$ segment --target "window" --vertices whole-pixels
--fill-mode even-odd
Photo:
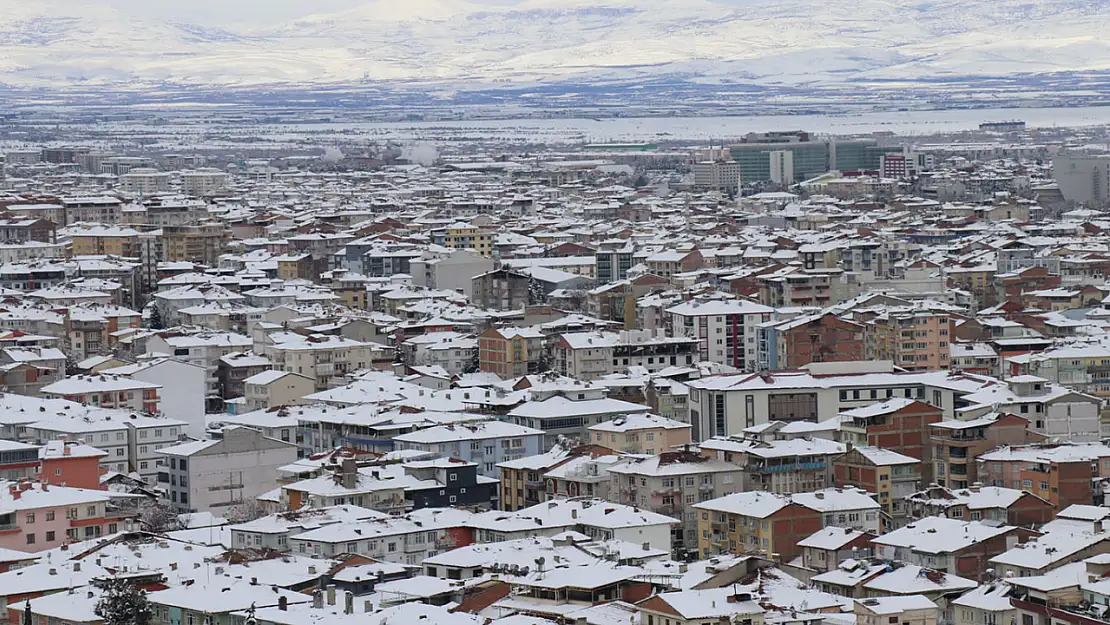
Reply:
[[[45,513],[45,520],[49,522],[50,521],[54,521],[55,519],[55,512],[53,511],[49,511]]]
[[[121,457],[125,455],[124,453],[125,449],[121,447],[116,449],[116,456],[117,456]]]
[[[31,545],[35,544],[36,542],[36,537],[34,533],[31,533],[26,535],[26,544]]]
[[[45,538],[46,542],[54,542],[56,539],[56,535],[55,531],[47,531],[46,534]]]
[[[140,430],[139,435],[139,439],[144,439],[148,437],[148,431],[144,429],[145,430]]]
[[[28,513],[26,516],[26,521],[24,521],[28,524],[33,524],[35,521],[35,517],[34,513]]]

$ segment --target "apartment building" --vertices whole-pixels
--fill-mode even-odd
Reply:
[[[207,223],[208,224],[163,226],[162,231],[162,244],[164,252],[163,260],[171,262],[186,261],[194,262],[210,266],[218,266],[219,258],[226,250],[227,243],[231,240],[231,232],[225,224]]]
[[[297,445],[265,436],[255,429],[230,425],[222,430],[219,438],[189,442],[163,447],[156,452],[164,458],[157,476],[158,485],[166,490],[169,505],[181,512],[213,512],[222,516],[232,512],[232,508],[253,502],[258,496],[274,489],[279,468],[297,460]]]
[[[674,517],[683,523],[673,530],[673,543],[688,552],[698,549],[698,517],[695,504],[738,491],[743,487],[743,476],[740,467],[726,462],[698,455],[691,451],[666,451],[650,458],[627,458],[609,467],[611,479],[609,490],[610,498],[618,502]]]
[[[1099,398],[1076,391],[1064,386],[1051,384],[1040,376],[1023,375],[1007,378],[1007,385],[990,385],[963,397],[967,405],[958,412],[960,419],[969,419],[995,412],[1011,413],[1029,419],[1031,431],[1058,440],[1085,442],[1101,440],[1104,436],[1100,415],[1102,402]]]
[[[976,459],[979,481],[986,485],[1024,490],[1050,502],[1059,511],[1073,504],[1088,505],[1103,505],[1104,493],[1100,485],[1110,477],[1110,446],[1103,443],[1073,443],[1069,444],[1044,444],[1004,447],[979,455]]]
[[[72,376],[43,387],[41,391],[44,397],[63,399],[100,408],[130,410],[153,414],[159,412],[162,385],[105,373]]]
[[[669,337],[662,329],[656,330],[638,330],[615,332],[590,332],[562,334],[552,344],[551,350],[556,371],[563,375],[584,380],[593,380],[615,373],[626,371],[630,367],[641,367],[652,373],[674,366],[692,365],[699,355],[697,339],[690,337]]]
[[[499,478],[502,464],[538,455],[542,451],[544,431],[501,421],[475,421],[427,428],[393,437],[396,450],[415,450],[438,454],[444,457],[456,458],[477,464],[479,475],[490,478]]]
[[[217,395],[219,391],[218,365],[222,357],[248,350],[254,345],[251,339],[239,334],[228,332],[200,332],[188,334],[179,334],[175,332],[165,332],[148,338],[146,344],[146,353],[168,354],[174,358],[204,368],[206,372],[206,395]]]
[[[757,553],[777,561],[787,562],[802,554],[801,540],[822,529],[822,517],[819,512],[793,501],[788,496],[759,491],[735,493],[693,505],[697,522],[698,555],[704,559],[716,554],[730,553],[739,555]]]
[[[289,405],[297,403],[305,396],[313,393],[316,389],[314,380],[307,376],[286,371],[272,370],[265,370],[243,379],[245,406],[246,411],[264,410],[272,407]]]
[[[698,444],[703,455],[734,464],[742,468],[744,479],[742,489],[752,491],[756,490],[784,494],[807,492],[822,489],[833,484],[832,475],[832,461],[845,453],[845,445],[835,441],[818,438],[800,437],[787,440],[763,440],[739,437],[715,437]]]
[[[922,464],[919,459],[890,450],[872,446],[855,446],[842,456],[832,461],[835,484],[860,488],[870,493],[874,493],[886,520],[893,526],[897,527],[905,523],[909,516],[909,508],[904,500],[922,487]]]
[[[995,379],[950,372],[895,372],[890,361],[845,363],[814,363],[801,370],[711,376],[685,381],[688,388],[690,422],[694,427],[694,439],[725,436],[771,421],[822,421],[836,417],[844,410],[871,405],[895,398],[913,399],[936,406],[945,417],[954,418],[957,407],[967,407],[966,396],[988,386],[1002,386]]]
[[[198,197],[209,197],[222,194],[228,190],[230,178],[228,174],[217,169],[211,168],[202,168],[194,170],[181,172],[180,176],[182,193]]]
[[[109,255],[126,258],[139,258],[141,254],[139,232],[131,228],[115,226],[88,225],[70,234],[73,255],[89,256],[94,255]]]
[[[169,173],[150,168],[134,168],[118,177],[120,186],[124,193],[137,196],[145,196],[161,194],[170,191],[171,178]]]
[[[586,457],[590,458],[611,457],[616,453],[608,448],[595,445],[579,445],[568,449],[562,446],[555,446],[545,452],[499,463],[497,467],[499,471],[501,492],[499,499],[502,511],[517,511],[537,505],[547,500],[547,496],[544,475],[549,472],[577,458]]]
[[[1030,430],[1030,422],[1026,419],[1013,414],[996,412],[968,420],[947,420],[929,424],[930,442],[934,450],[934,480],[938,485],[958,489],[968,488],[981,481],[976,460],[979,456],[991,450],[1006,446],[1021,445],[1038,442],[1044,438]]]
[[[31,481],[13,482],[0,483],[0,525],[4,530],[0,535],[0,548],[33,553],[61,547],[66,544],[89,540],[118,531],[121,519],[109,516],[108,507],[109,497],[102,491],[50,485]]]
[[[590,435],[590,442],[625,453],[654,455],[692,444],[690,424],[648,413],[624,415],[589,427]]]
[[[690,301],[665,310],[672,336],[696,339],[698,343],[697,360],[732,366],[745,371],[752,371],[758,369],[758,343],[760,336],[760,324],[771,320],[772,308],[744,300],[728,300]]]
[[[444,234],[444,246],[452,249],[463,250],[471,249],[481,256],[489,258],[492,254],[495,231],[484,229],[464,223],[457,223],[449,226]]]
[[[538,328],[524,328],[506,327],[504,328],[490,328],[478,336],[479,365],[480,371],[492,373],[503,379],[511,379],[538,372],[544,353],[545,336]]]
[[[760,328],[759,345],[759,362],[762,369],[794,369],[816,362],[859,361],[866,359],[865,326],[841,318],[829,313],[821,315],[806,315],[783,321],[765,324]]]
[[[942,410],[927,403],[905,398],[892,398],[880,403],[841,412],[841,440],[856,446],[869,446],[878,447],[918,459],[923,465],[923,478],[927,484],[933,481],[933,446],[929,444],[930,425],[942,420]]]
[[[875,332],[884,335],[877,343],[879,347],[875,355],[877,359],[893,361],[897,366],[907,370],[936,370],[949,368],[951,356],[950,342],[953,338],[954,320],[950,313],[926,310],[916,310],[908,312],[891,312],[885,319],[875,319]]]
[[[270,336],[276,342],[264,348],[264,352],[284,371],[292,372],[314,379],[317,392],[345,385],[353,373],[370,368],[373,358],[373,344],[357,341],[334,335],[313,334],[308,336],[292,333],[284,333]]]

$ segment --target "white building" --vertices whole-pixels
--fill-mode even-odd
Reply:
[[[162,448],[159,453],[165,457],[165,465],[157,478],[161,486],[167,489],[170,505],[184,512],[211,511],[225,513],[232,507],[251,502],[258,496],[275,488],[279,468],[297,460],[297,445],[264,436],[259,432],[249,428],[232,426],[222,430],[223,438],[190,442]]]
[[[102,372],[160,385],[160,406],[162,415],[188,423],[186,434],[199,438],[204,436],[206,427],[205,414],[205,399],[207,392],[207,370],[204,366],[172,358],[159,357],[141,360],[137,363],[109,369]]]
[[[220,358],[230,354],[249,350],[253,345],[252,340],[246,336],[230,332],[200,332],[200,333],[163,337],[158,335],[152,336],[147,340],[146,349],[148,354],[170,355],[175,359],[205,368],[206,373],[206,395],[216,395],[219,391],[217,372]]]
[[[126,193],[139,196],[156,195],[170,191],[170,174],[150,168],[135,168],[119,177],[121,188]]]
[[[201,168],[196,170],[182,172],[180,176],[182,193],[198,197],[208,197],[221,194],[227,191],[229,184],[229,174],[214,168]]]
[[[742,370],[751,371],[758,368],[758,343],[760,336],[760,324],[772,320],[773,308],[741,299],[727,300],[691,301],[666,309],[673,336],[698,339],[699,344],[699,360],[732,366]]]

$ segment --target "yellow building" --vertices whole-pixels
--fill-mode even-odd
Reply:
[[[444,246],[455,249],[472,249],[481,256],[491,257],[493,248],[494,232],[465,224],[457,224],[447,229],[444,241]]]
[[[130,228],[106,227],[92,227],[78,233],[73,234],[71,238],[73,256],[100,255],[109,255],[123,257],[136,257],[140,256],[139,241],[139,232]]]
[[[691,443],[692,425],[661,416],[646,413],[627,415],[589,427],[591,442],[627,453],[656,455]]]

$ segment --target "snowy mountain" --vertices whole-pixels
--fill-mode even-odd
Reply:
[[[712,82],[727,80],[796,84],[832,84],[852,80],[919,80],[967,76],[1110,70],[1110,45],[1099,34],[1110,31],[1110,0],[739,0],[715,2],[710,0],[524,0],[494,5],[458,0],[374,0],[340,12],[307,15],[281,25],[255,29],[157,19],[115,9],[107,0],[0,0],[0,84],[58,87],[75,84],[147,84],[240,85],[334,83],[360,81],[527,82],[578,79],[625,81],[654,76]]]

